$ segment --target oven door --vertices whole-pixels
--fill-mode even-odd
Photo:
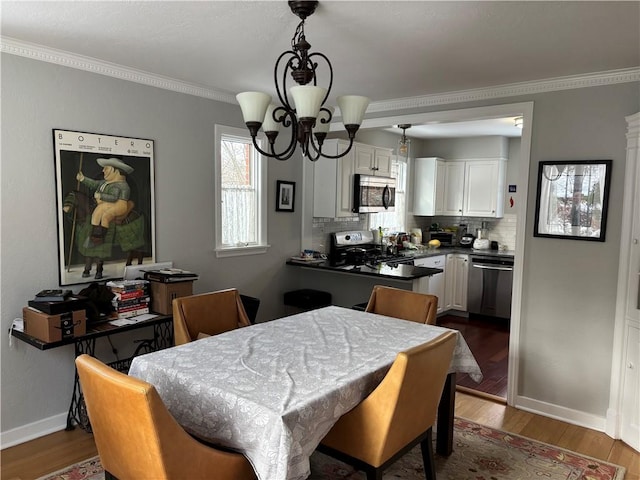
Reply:
[[[354,180],[353,213],[393,212],[395,209],[395,201],[396,179],[389,177],[379,177],[368,175],[354,174]]]

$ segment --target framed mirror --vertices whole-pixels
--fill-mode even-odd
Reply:
[[[584,161],[544,161],[539,163],[534,236],[605,242],[605,235],[612,160],[586,160]]]

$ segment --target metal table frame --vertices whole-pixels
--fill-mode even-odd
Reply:
[[[95,357],[96,339],[114,334],[118,334],[147,327],[153,327],[153,337],[135,341],[138,345],[131,357],[107,363],[111,367],[123,372],[127,372],[132,360],[135,356],[173,346],[173,328],[172,315],[158,315],[154,318],[133,324],[121,326],[116,326],[109,323],[105,323],[93,326],[85,335],[65,339],[55,342],[46,342],[20,331],[10,330],[13,336],[41,350],[46,350],[72,344],[75,350],[75,357],[85,353]],[[74,387],[67,417],[66,431],[74,429],[74,423],[88,432],[92,432],[77,371],[74,371]]]

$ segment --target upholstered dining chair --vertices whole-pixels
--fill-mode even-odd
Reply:
[[[176,345],[185,344],[203,337],[214,335],[238,328],[251,325],[237,289],[227,289],[212,292],[176,298],[172,302],[173,313],[174,339]]]
[[[432,426],[435,422],[439,402],[455,346],[457,332],[450,331],[443,334],[433,340],[398,354],[389,371],[377,388],[356,407],[342,416],[323,439],[317,449],[366,472],[367,480],[381,480],[385,469],[420,442],[426,480],[436,480],[432,441]]]
[[[365,311],[416,322],[428,324],[435,324],[438,302],[438,297],[433,295],[414,292],[381,285],[375,285],[373,289]]]
[[[250,463],[242,454],[230,452],[204,445],[189,435],[176,421],[165,406],[153,385],[115,370],[87,354],[76,357],[76,365],[100,460],[105,472],[105,479],[131,480],[144,478],[163,479],[198,479],[243,480],[256,478]]]

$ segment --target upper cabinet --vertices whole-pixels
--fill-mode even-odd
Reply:
[[[443,215],[445,185],[445,173],[446,165],[444,159],[433,157],[427,158],[416,158],[413,163],[414,179],[414,192],[413,215],[427,216]]]
[[[361,174],[384,176],[388,177],[391,176],[391,160],[393,151],[390,149],[361,144],[354,144],[354,173]]]
[[[313,163],[314,167],[313,216],[332,218],[358,216],[351,211],[353,191],[354,155],[354,147],[346,156],[336,159],[321,157]],[[349,141],[331,139],[324,142],[323,151],[329,155],[335,156],[344,152],[349,147]]]
[[[506,163],[502,158],[497,160],[465,161],[464,195],[463,215],[467,216],[488,217],[502,217],[504,212],[504,191],[505,185]]]
[[[430,216],[439,215],[481,217],[502,217],[504,208],[504,195],[506,168],[506,159],[463,160],[447,161],[434,157],[429,158],[419,158],[415,160],[414,193],[414,215],[421,215]]]
[[[333,159],[321,157],[314,163],[314,175],[313,216],[330,218],[353,217],[359,215],[352,212],[353,192],[353,174],[364,174],[391,177],[391,165],[392,149],[383,148],[362,144],[354,143],[353,147],[346,156],[338,159]],[[349,145],[347,140],[329,139],[324,141],[323,152],[334,156],[345,152]]]

